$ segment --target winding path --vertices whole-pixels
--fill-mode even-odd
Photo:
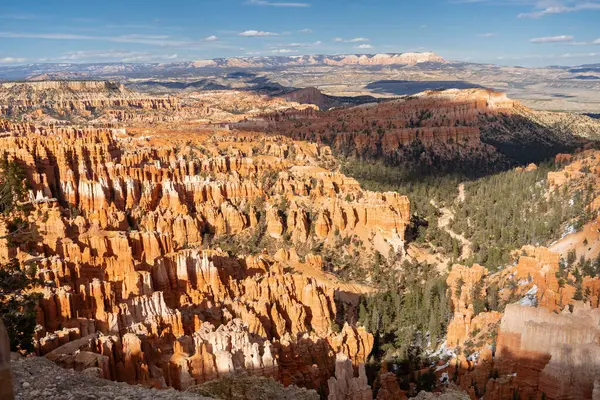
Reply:
[[[461,259],[469,259],[472,255],[472,242],[467,239],[463,236],[453,231],[449,228],[450,221],[454,218],[454,213],[449,208],[443,207],[439,207],[433,199],[430,202],[433,206],[437,208],[441,215],[438,219],[438,227],[448,233],[453,238],[459,241],[461,245]],[[460,203],[464,202],[465,196],[464,184],[462,182],[458,187],[458,193],[457,201]]]

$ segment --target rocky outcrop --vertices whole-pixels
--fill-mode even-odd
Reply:
[[[328,382],[329,392],[328,400],[371,400],[373,397],[371,388],[368,384],[364,364],[360,364],[358,368],[358,377],[354,377],[354,370],[351,362],[346,355],[342,353],[338,353],[336,357],[335,370],[335,377],[330,378]]]
[[[451,301],[453,306],[454,314],[448,326],[446,341],[449,346],[459,346],[472,337],[472,331],[482,331],[480,329],[495,325],[500,319],[502,314],[494,311],[483,313],[476,315],[474,305],[474,296],[485,297],[486,290],[484,281],[489,273],[487,269],[475,263],[472,267],[467,267],[460,265],[454,265],[447,278],[447,284],[450,289],[452,294]],[[481,291],[478,293],[474,292],[477,290]]]
[[[422,391],[413,399],[420,400],[467,400],[472,398],[468,394],[459,390],[455,389],[450,389],[440,393],[433,393]]]
[[[376,400],[407,400],[408,398],[404,392],[400,388],[398,384],[396,374],[389,372],[383,372],[378,375],[379,383],[380,387],[377,391],[377,395]]]
[[[214,398],[229,400],[277,400],[281,399],[294,400],[317,400],[320,398],[316,391],[312,390],[308,390],[292,385],[285,387],[271,378],[258,377],[254,376],[232,376],[234,377],[220,379],[206,383],[202,385],[192,387],[186,391],[189,393],[195,393]]]
[[[499,373],[509,373],[516,372],[516,382],[524,393],[544,393],[547,399],[577,398],[584,399],[592,399],[600,365],[600,347],[597,342],[600,310],[587,308],[582,304],[576,304],[572,312],[566,310],[558,315],[543,307],[535,308],[515,304],[507,306],[499,331],[497,349]]]

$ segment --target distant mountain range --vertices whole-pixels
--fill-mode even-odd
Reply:
[[[339,66],[346,65],[360,65],[371,66],[394,65],[415,65],[421,63],[428,62],[445,63],[446,61],[441,57],[432,52],[426,52],[420,53],[410,52],[408,53],[401,53],[366,55],[316,55],[277,57],[243,57],[220,59],[195,61],[190,64],[194,67],[212,67],[227,68],[246,67],[244,68],[255,67],[259,68],[270,67],[306,66],[325,65]]]
[[[45,80],[52,79],[88,79],[92,77],[121,76],[129,78],[156,76],[175,76],[214,69],[279,68],[309,66],[389,66],[393,65],[404,66],[413,66],[418,64],[431,63],[442,64],[448,62],[441,57],[432,52],[414,53],[401,53],[362,55],[353,54],[345,55],[320,55],[222,58],[210,60],[200,60],[188,62],[168,63],[89,63],[82,64],[62,63],[28,64],[24,65],[0,67],[0,79],[8,80],[23,79]]]

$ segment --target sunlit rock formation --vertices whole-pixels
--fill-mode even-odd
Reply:
[[[1,121],[2,157],[23,167],[27,175],[28,197],[17,214],[27,222],[31,236],[10,244],[5,236],[1,241],[0,255],[38,266],[37,275],[42,281],[36,338],[37,351],[64,366],[81,370],[92,368],[106,378],[158,387],[186,388],[241,371],[274,378],[282,382],[327,391],[327,380],[334,374],[336,353],[344,354],[353,370],[366,361],[373,345],[373,336],[346,318],[357,308],[359,295],[372,289],[366,286],[341,282],[333,275],[326,272],[321,252],[343,241],[358,261],[371,257],[377,251],[386,254],[402,251],[410,213],[409,199],[396,193],[374,193],[361,190],[357,182],[330,168],[336,165],[329,148],[273,136],[224,131],[186,133],[124,134],[121,130],[38,126]]]

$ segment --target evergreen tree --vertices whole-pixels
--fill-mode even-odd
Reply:
[[[29,352],[33,351],[32,339],[36,324],[37,306],[40,295],[30,292],[36,282],[35,278],[36,268],[32,267],[23,270],[17,261],[13,260],[7,264],[0,266],[0,317],[3,320],[9,336],[12,351],[20,351]]]
[[[575,263],[576,259],[576,253],[574,249],[572,249],[568,251],[567,256],[567,266],[570,267]]]
[[[573,297],[574,301],[575,300],[581,301],[584,300],[583,289],[582,291],[582,286],[581,282],[578,282],[576,285],[576,291]]]
[[[486,297],[486,307],[491,311],[501,311],[500,308],[500,303],[499,290],[497,284],[493,284],[488,287]]]
[[[474,315],[477,315],[485,310],[485,302],[482,296],[483,284],[483,280],[478,280],[473,287],[471,293],[471,298],[474,309]]]
[[[593,263],[593,267],[595,276],[600,278],[600,254],[598,254]]]
[[[1,171],[0,176],[0,213],[8,214],[16,208],[19,200],[23,199],[26,191],[25,178],[25,173],[22,167],[15,162],[9,162],[6,158],[0,162],[0,167]]]

